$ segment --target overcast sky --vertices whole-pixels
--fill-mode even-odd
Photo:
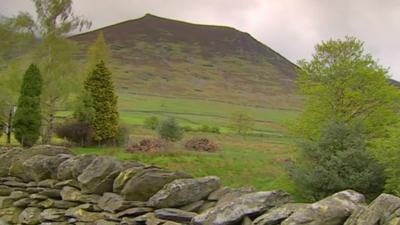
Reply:
[[[231,26],[248,33],[294,62],[304,58],[309,59],[314,51],[314,45],[320,41],[332,38],[342,38],[347,35],[354,36],[365,42],[366,50],[379,60],[380,64],[386,67],[390,67],[390,73],[394,79],[400,80],[400,0],[74,0],[73,10],[79,15],[83,15],[93,23],[93,29],[123,21],[140,17],[147,13],[156,15],[195,23]],[[30,0],[0,0],[0,14],[8,16],[14,15],[19,11],[28,11],[34,13],[34,7]]]

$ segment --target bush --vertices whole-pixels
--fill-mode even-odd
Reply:
[[[385,173],[387,177],[385,188],[385,192],[394,194],[400,196],[400,162],[400,124],[397,124],[396,126],[389,129],[389,135],[383,138],[374,139],[373,143],[374,149],[373,154],[385,168]]]
[[[15,115],[13,124],[14,130],[14,135],[17,140],[25,147],[30,147],[36,143],[40,136],[41,120],[42,120],[40,104],[40,98],[42,91],[42,77],[40,72],[36,65],[31,64],[27,71],[26,71],[24,75],[23,80],[20,91],[20,95],[18,101],[17,109]]]
[[[361,125],[355,125],[351,126],[340,122],[334,122],[327,126],[321,133],[320,139],[316,141],[305,141],[299,145],[303,155],[300,162],[290,168],[291,175],[297,184],[304,190],[308,192],[305,197],[311,200],[318,200],[341,190],[348,189],[352,189],[361,192],[371,199],[383,191],[383,186],[385,182],[385,177],[383,173],[383,169],[368,153],[366,147],[366,138],[364,134],[364,130]]]
[[[121,146],[126,145],[129,139],[129,128],[125,125],[120,124],[118,128],[117,134],[115,138],[115,141],[118,146]]]
[[[144,126],[149,129],[156,130],[158,128],[160,121],[159,123],[159,119],[155,116],[153,116],[146,118],[144,121]]]
[[[255,125],[254,122],[254,118],[251,117],[249,113],[245,112],[241,112],[239,111],[233,113],[230,119],[231,125],[230,125],[233,130],[238,134],[245,135],[243,134],[247,134],[252,130],[253,130]]]
[[[207,133],[215,133],[219,134],[220,132],[219,128],[215,126],[202,125],[200,129],[199,130],[199,131]]]
[[[215,152],[219,150],[219,146],[215,143],[206,138],[192,138],[185,143],[185,148],[189,150],[200,151],[211,152]]]
[[[179,125],[175,119],[171,117],[167,119],[161,123],[158,129],[158,132],[161,138],[167,141],[171,141],[173,142],[178,141],[181,139],[182,139],[184,131],[183,130]]]
[[[76,121],[67,121],[67,122],[56,128],[55,132],[58,137],[61,138],[65,139],[72,143],[76,144],[80,146],[89,146],[93,144],[94,144],[93,135],[93,130],[86,124]]]

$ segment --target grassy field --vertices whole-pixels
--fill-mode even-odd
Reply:
[[[290,139],[286,138],[270,137],[270,138],[251,136],[241,136],[233,134],[215,134],[193,133],[186,133],[184,140],[175,144],[163,152],[151,153],[128,153],[122,148],[74,148],[74,152],[81,154],[85,153],[103,155],[111,155],[124,160],[135,160],[150,164],[159,166],[174,170],[184,171],[197,177],[201,176],[214,175],[220,176],[224,184],[232,187],[251,186],[261,190],[283,189],[293,194],[296,198],[300,198],[299,193],[285,171],[285,163],[295,155],[291,143]],[[192,152],[184,149],[183,144],[185,140],[195,136],[207,137],[216,142],[220,147],[220,151],[215,153],[206,153]],[[139,140],[145,137],[153,137],[155,134],[143,131],[137,131],[141,134],[133,134],[131,138]]]
[[[137,142],[144,138],[158,137],[154,131],[142,127],[143,121],[150,116],[156,116],[162,119],[172,116],[176,118],[181,125],[188,126],[195,128],[205,125],[216,126],[220,128],[222,134],[215,134],[195,132],[187,132],[182,141],[171,146],[167,151],[155,153],[127,153],[123,147],[110,148],[112,147],[75,148],[72,150],[78,154],[86,154],[111,155],[124,160],[137,160],[149,164],[153,164],[173,170],[181,170],[196,176],[216,175],[220,177],[225,185],[234,187],[247,186],[254,186],[259,190],[284,189],[300,199],[299,193],[285,171],[285,163],[296,154],[291,146],[292,140],[285,130],[286,123],[295,117],[300,112],[293,110],[266,108],[195,99],[175,98],[156,96],[122,94],[119,98],[119,105],[121,117],[121,122],[130,128],[130,141]],[[230,128],[230,118],[232,113],[238,111],[246,112],[255,119],[255,129],[251,135],[241,136],[232,132]],[[183,147],[186,140],[192,137],[206,137],[217,143],[220,147],[220,151],[216,153],[202,153],[186,151]],[[71,117],[71,111],[58,112],[59,117]],[[0,144],[5,142],[4,134],[0,139]],[[61,139],[54,139],[54,143],[62,143]]]

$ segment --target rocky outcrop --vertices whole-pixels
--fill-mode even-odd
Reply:
[[[137,162],[120,161],[110,157],[86,155],[76,156],[65,147],[39,146],[31,149],[14,149],[0,152],[0,224],[65,225],[73,224],[86,225],[177,225],[181,224],[196,225],[341,225],[400,225],[400,198],[384,193],[368,206],[363,195],[351,190],[342,191],[312,204],[294,203],[290,195],[282,190],[259,192],[250,187],[236,188],[222,187],[218,177],[213,176],[194,178],[184,173],[165,170],[157,167],[144,165]]]

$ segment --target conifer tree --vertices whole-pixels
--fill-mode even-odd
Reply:
[[[93,117],[90,121],[90,125],[94,132],[94,140],[100,143],[104,143],[108,141],[112,140],[116,137],[118,130],[118,125],[119,115],[117,107],[117,96],[115,95],[114,86],[112,80],[111,73],[106,67],[102,59],[95,67],[89,75],[84,83],[84,88],[86,92],[87,92],[91,99],[90,103],[91,105],[86,107],[91,107],[93,110]]]
[[[108,64],[110,56],[110,47],[106,44],[103,33],[100,31],[96,39],[89,48],[87,54],[87,58],[83,76],[84,78],[93,71],[98,63],[102,60],[106,64]],[[94,110],[92,106],[92,100],[90,94],[82,86],[81,91],[76,98],[75,102],[74,117],[77,121],[86,125],[91,125],[91,120],[94,116]],[[82,84],[84,84],[84,80],[82,80]]]
[[[40,96],[42,92],[42,78],[39,70],[35,64],[31,64],[28,69],[25,73],[23,79],[20,91],[20,96],[18,100],[17,109],[15,116],[14,123],[14,130],[15,138],[25,147],[29,147],[35,144],[38,139],[40,135],[41,119],[40,100]]]

